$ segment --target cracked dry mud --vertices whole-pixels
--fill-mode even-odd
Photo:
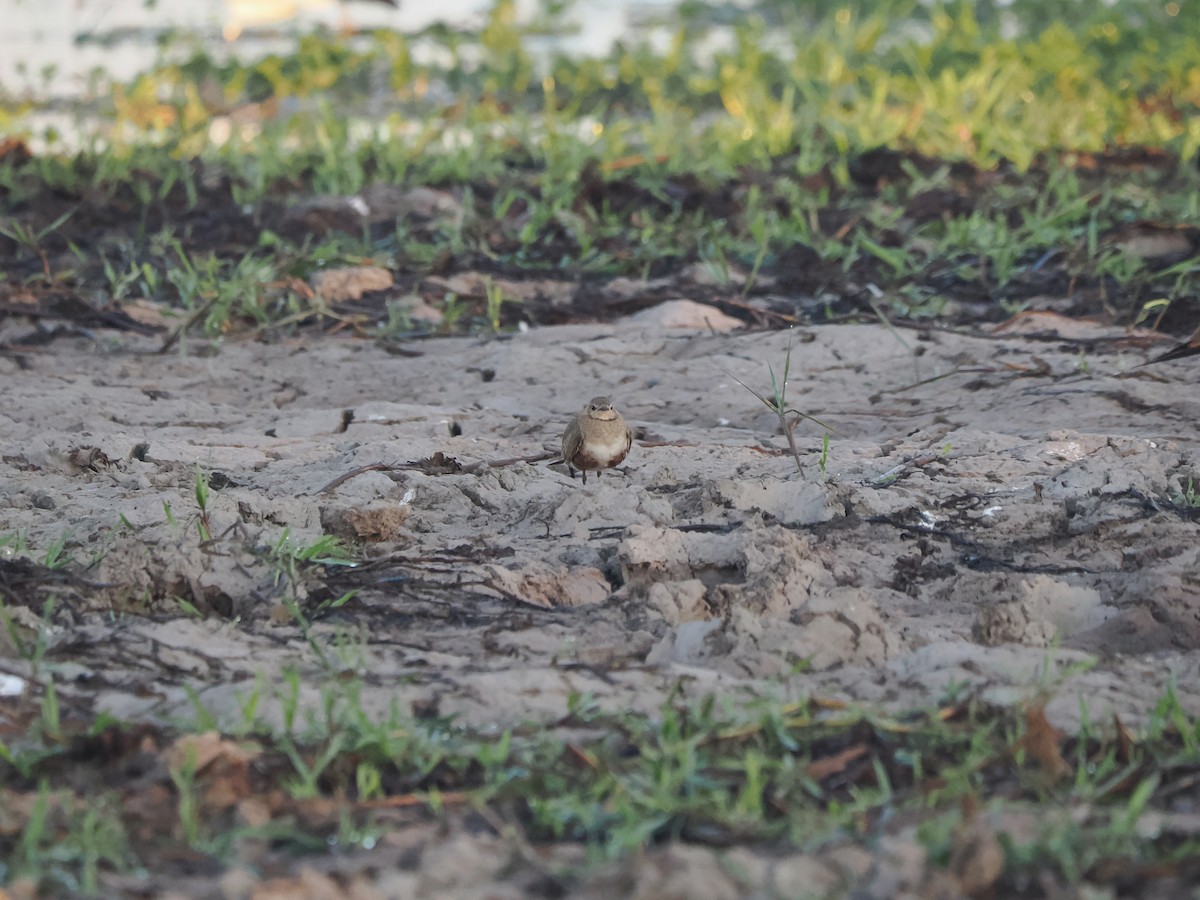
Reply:
[[[313,625],[339,664],[364,674],[364,706],[384,713],[392,702],[488,728],[563,716],[570,693],[592,695],[601,706],[653,713],[670,691],[836,696],[912,708],[964,691],[1009,704],[1050,686],[1049,719],[1065,730],[1078,724],[1081,695],[1093,720],[1139,721],[1171,682],[1185,710],[1200,714],[1200,590],[1196,523],[1168,503],[1196,473],[1198,401],[1187,364],[1140,369],[1141,353],[1093,355],[1082,370],[1076,348],[1010,335],[979,338],[858,326],[814,327],[802,335],[697,333],[631,322],[546,328],[501,339],[434,339],[399,357],[365,341],[324,337],[157,356],[148,340],[109,333],[16,360],[0,358],[7,402],[0,414],[0,533],[23,532],[35,552],[66,536],[74,560],[52,583],[24,575],[20,560],[3,561],[4,592],[20,626],[36,627],[45,595],[58,595],[48,657],[60,666],[61,692],[73,707],[145,719],[191,714],[189,691],[230,722],[257,677],[278,684],[289,667],[312,674],[305,701],[318,703],[318,662],[279,602],[291,590],[305,606],[359,587],[356,597]],[[540,454],[553,446],[567,417],[600,389],[612,395],[639,435],[626,466],[584,486],[548,463],[477,464]],[[792,340],[792,402],[837,428],[822,475],[818,427],[800,425],[806,470],[799,476],[774,419],[735,379],[765,388],[768,362],[780,366]],[[363,563],[291,584],[268,560],[285,529],[299,546],[331,530],[364,545]],[[199,540],[194,483],[197,466],[213,475],[209,542]],[[11,648],[0,647],[0,672],[31,674]],[[364,471],[322,492],[336,478],[377,462],[399,467]],[[209,614],[204,620],[181,616],[177,597]]]

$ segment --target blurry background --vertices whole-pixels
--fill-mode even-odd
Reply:
[[[311,0],[0,0],[4,23],[0,31],[0,87],[5,93],[41,98],[80,96],[100,71],[119,81],[128,80],[153,65],[165,45],[202,42],[211,52],[234,54],[243,59],[285,50],[296,34],[321,29],[346,32],[385,28],[413,34],[438,24],[466,31],[482,28],[492,4],[486,0]],[[560,47],[602,53],[636,18],[635,7],[644,11],[668,5],[666,0],[594,0],[570,10],[567,32],[556,36]],[[559,5],[520,0],[513,5],[517,18],[530,19]]]
[[[324,315],[305,279],[326,268],[373,262],[437,308],[443,332],[621,316],[655,300],[653,291],[610,303],[586,292],[602,279],[664,280],[672,296],[704,297],[761,324],[877,316],[975,323],[1045,309],[1191,333],[1200,294],[1200,9],[1170,0],[657,0],[262,0],[0,0],[0,275],[85,287],[91,304],[145,299],[200,315],[212,335]],[[416,334],[410,312],[371,309],[371,326]],[[516,283],[551,276],[561,279],[563,301]]]

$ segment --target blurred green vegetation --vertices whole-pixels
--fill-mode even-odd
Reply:
[[[322,188],[353,191],[365,179],[480,177],[519,147],[535,162],[550,166],[586,155],[611,162],[635,153],[658,159],[671,171],[723,174],[793,154],[799,173],[810,173],[862,149],[883,145],[989,166],[1004,160],[1023,171],[1040,153],[1133,144],[1163,148],[1190,159],[1200,146],[1200,13],[1190,4],[1119,0],[1111,5],[1068,2],[957,2],[926,4],[911,0],[846,3],[762,2],[747,9],[687,1],[601,56],[565,55],[537,36],[566,28],[566,3],[549,4],[535,21],[518,24],[512,0],[498,0],[479,34],[439,26],[409,37],[381,31],[353,38],[321,33],[301,37],[292,55],[272,55],[248,64],[221,58],[180,34],[165,43],[162,63],[127,85],[109,86],[102,146],[111,151],[151,139],[182,156],[210,154],[236,165],[250,152],[262,167],[290,173],[310,166],[324,174]],[[250,104],[264,104],[260,120],[213,132],[213,118]],[[325,172],[321,163],[332,155],[343,163],[340,175]]]
[[[255,270],[258,283],[305,275],[315,266],[366,258],[415,275],[491,261],[508,271],[553,271],[565,277],[670,274],[699,261],[745,297],[755,291],[754,275],[787,275],[786,254],[802,246],[825,276],[801,288],[815,294],[872,284],[895,314],[949,316],[959,301],[984,302],[995,316],[1019,311],[1038,293],[1083,291],[1081,307],[1131,321],[1200,293],[1200,270],[1186,253],[1159,267],[1121,250],[1113,232],[1148,219],[1173,229],[1197,223],[1200,81],[1200,11],[1187,3],[1116,0],[1111,4],[1067,2],[761,2],[748,8],[691,1],[643,17],[632,34],[600,56],[561,52],[571,4],[547,1],[533,21],[517,21],[513,0],[498,0],[477,32],[435,26],[415,35],[311,33],[298,39],[293,52],[242,63],[183,34],[163,41],[160,64],[127,84],[102,84],[78,111],[78,135],[37,134],[37,104],[11,98],[4,113],[39,149],[0,158],[0,197],[14,217],[0,222],[16,253],[0,242],[0,274],[25,278],[56,272],[41,245],[56,240],[47,230],[75,202],[119,201],[139,227],[90,247],[76,234],[58,242],[75,250],[86,280],[88,259],[105,259],[110,285],[152,270],[146,293],[193,308],[205,292],[171,292],[180,268],[221,280]],[[375,183],[443,186],[457,191],[464,210],[450,225],[405,223],[344,236],[315,263],[306,245],[260,229],[261,241],[195,250],[173,216],[223,195],[230,209],[312,195],[349,196]],[[877,147],[900,154],[878,174],[860,161]],[[274,305],[292,321],[305,307],[294,296]],[[260,303],[243,317],[260,325],[270,320]],[[222,316],[240,313],[218,302]]]

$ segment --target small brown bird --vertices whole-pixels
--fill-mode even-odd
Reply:
[[[607,397],[600,396],[590,400],[568,425],[562,434],[562,456],[573,479],[576,468],[582,471],[584,485],[589,471],[596,471],[598,478],[601,470],[618,465],[625,459],[632,445],[632,431]]]

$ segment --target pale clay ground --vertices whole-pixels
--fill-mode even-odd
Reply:
[[[1195,476],[1200,403],[1187,362],[1138,370],[1143,352],[1081,354],[1067,345],[1008,334],[987,339],[856,325],[753,334],[664,329],[643,318],[614,324],[547,328],[500,339],[436,339],[410,345],[420,356],[391,355],[369,341],[320,337],[153,354],[160,341],[104,332],[0,363],[0,536],[23,531],[36,559],[67,532],[75,560],[101,559],[58,604],[48,656],[65,702],[126,717],[192,717],[186,687],[228,722],[260,677],[271,693],[288,667],[301,669],[306,701],[316,704],[326,673],[277,603],[286,589],[255,549],[274,545],[286,527],[299,545],[329,530],[366,537],[366,563],[336,590],[363,585],[357,599],[313,627],[335,662],[364,674],[363,704],[385,716],[392,699],[487,729],[563,716],[570,692],[591,695],[602,707],[655,713],[667,692],[822,696],[912,709],[967,696],[1018,704],[1048,689],[1050,721],[1067,731],[1079,724],[1081,696],[1092,721],[1140,723],[1170,683],[1191,715],[1200,714],[1200,582],[1196,523],[1161,504]],[[318,494],[334,478],[371,463],[409,463],[442,452],[465,466],[552,450],[567,419],[594,394],[610,394],[638,435],[626,465],[584,485],[543,461],[451,474],[368,471]],[[798,476],[774,417],[727,373],[765,392],[770,362],[779,373],[792,339],[791,402],[836,427],[823,480],[818,426],[799,425],[805,472]],[[193,489],[196,466],[230,479],[210,496],[214,545],[200,546]],[[36,627],[42,594],[7,599],[20,624]],[[707,896],[723,896],[709,857],[689,864]],[[869,878],[868,859],[801,879]],[[29,666],[0,642],[0,674],[30,676]],[[172,596],[223,614],[199,620],[182,615]],[[149,610],[150,616],[111,616],[110,609]],[[878,477],[915,458],[892,483]],[[263,702],[261,714],[278,719],[278,702]],[[759,888],[780,876],[763,869]]]

